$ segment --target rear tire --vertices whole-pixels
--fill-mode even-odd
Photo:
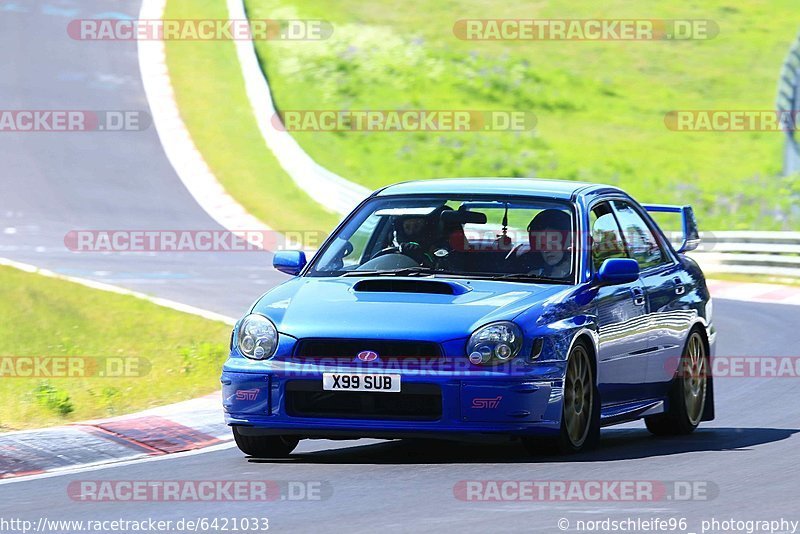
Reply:
[[[531,437],[523,438],[523,443],[530,454],[547,452],[553,452],[561,454],[571,454],[595,448],[600,438],[600,400],[595,378],[595,374],[591,359],[591,353],[584,341],[577,341],[571,350],[568,359],[563,392],[561,425],[558,438],[546,439]]]
[[[648,430],[656,436],[684,435],[692,433],[697,427],[702,419],[708,394],[708,386],[709,362],[704,339],[698,330],[693,330],[688,338],[669,396],[669,408],[667,412],[645,418],[645,423]]]
[[[235,425],[232,429],[235,442],[239,449],[246,455],[259,458],[283,458],[288,456],[297,447],[299,440],[297,437],[287,436],[250,436],[241,434]]]

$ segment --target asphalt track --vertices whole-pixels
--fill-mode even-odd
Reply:
[[[234,447],[45,478],[22,479],[0,484],[0,518],[114,520],[268,517],[272,531],[521,531],[560,532],[556,523],[563,517],[571,522],[567,532],[576,532],[577,521],[634,518],[688,518],[688,532],[699,532],[701,520],[800,520],[800,508],[797,504],[800,414],[797,378],[719,378],[716,385],[717,419],[687,437],[664,439],[651,438],[640,422],[603,430],[600,449],[572,457],[527,457],[517,444],[483,445],[410,441],[302,442],[292,458],[280,461],[248,460]],[[202,229],[218,228],[185,190],[162,153],[155,130],[138,133],[0,134],[0,215],[4,232],[0,233],[0,255],[72,274],[109,282],[236,316],[265,288],[283,278],[270,272],[268,253],[120,255],[73,254],[63,247],[64,233],[75,228]],[[67,20],[113,11],[136,16],[138,3],[97,1],[37,2],[0,2],[0,109],[146,109],[134,43],[83,43],[69,40],[64,29]],[[322,500],[259,502],[76,502],[67,495],[69,482],[87,480],[264,480],[321,482],[327,490]],[[702,481],[711,489],[707,500],[611,502],[467,502],[455,498],[454,486],[461,480],[607,480]],[[800,307],[717,300],[715,304],[719,356],[800,356]]]
[[[202,210],[177,177],[161,147],[154,126],[143,131],[105,132],[0,132],[0,159],[2,166],[0,185],[0,255],[73,276],[91,278],[168,298],[235,317],[240,315],[260,292],[286,278],[272,269],[269,252],[113,253],[69,251],[64,245],[65,234],[73,230],[218,230],[222,228]],[[138,17],[139,1],[51,0],[0,1],[0,109],[40,110],[108,110],[149,111],[140,76],[135,42],[73,41],[65,30],[70,20],[84,18]]]

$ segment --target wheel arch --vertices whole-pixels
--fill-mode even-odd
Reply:
[[[590,352],[590,361],[592,365],[592,369],[594,374],[593,378],[596,386],[598,383],[598,345],[599,341],[597,332],[594,331],[587,328],[583,328],[575,333],[569,347],[566,355],[568,360],[569,355],[576,343],[583,340]]]

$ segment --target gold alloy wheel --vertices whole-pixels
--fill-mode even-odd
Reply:
[[[687,351],[682,360],[682,374],[684,399],[687,417],[692,425],[698,425],[703,415],[705,406],[707,386],[707,368],[708,362],[705,352],[705,347],[702,337],[695,331],[688,341]]]
[[[593,409],[594,395],[594,388],[589,357],[585,348],[577,344],[572,351],[568,365],[564,388],[564,402],[563,415],[568,437],[572,445],[577,448],[581,447],[588,436]]]

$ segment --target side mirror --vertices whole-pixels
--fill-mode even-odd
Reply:
[[[348,257],[353,251],[354,247],[350,241],[347,241],[344,246],[342,252],[342,258]]]
[[[688,252],[697,249],[701,241],[697,223],[693,210],[690,206],[685,206],[682,211],[683,241],[677,252],[682,253]]]
[[[273,257],[273,265],[276,270],[294,276],[300,273],[305,266],[307,262],[305,254],[303,251],[277,251]]]
[[[621,258],[609,258],[602,263],[596,278],[601,285],[619,285],[634,282],[639,278],[640,270],[637,261],[633,259]]]
[[[676,247],[676,252],[681,253],[685,253],[697,249],[701,242],[697,221],[692,207],[687,205],[683,206],[661,205],[644,205],[643,207],[649,212],[672,213],[680,215],[682,233],[680,246]]]

